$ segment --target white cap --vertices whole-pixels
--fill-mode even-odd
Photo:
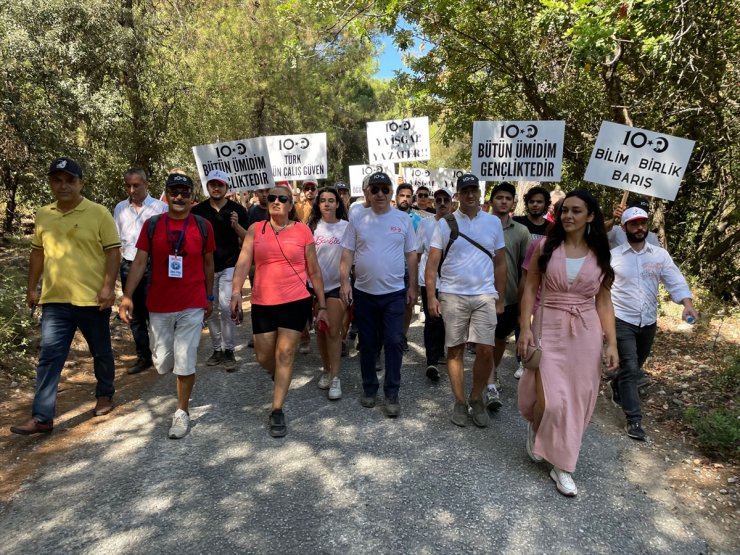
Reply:
[[[648,219],[648,215],[645,211],[640,208],[636,207],[632,207],[625,210],[622,215],[621,220],[622,225],[626,224],[627,222],[639,219]]]
[[[448,195],[451,200],[453,197],[453,192],[448,188],[444,187],[440,187],[434,191],[433,196],[437,196],[437,193],[442,192]]]
[[[208,173],[206,180],[207,183],[211,181],[218,181],[228,186],[230,185],[230,179],[229,174],[223,171],[215,169]]]

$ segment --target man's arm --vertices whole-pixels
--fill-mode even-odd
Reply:
[[[213,291],[214,275],[214,267],[215,269],[213,252],[207,252],[204,257],[204,267],[206,287],[206,291],[209,296]],[[208,300],[205,318],[206,319],[210,316],[213,309],[213,301]]]
[[[248,215],[245,209],[243,214],[239,210],[235,210],[230,213],[230,222],[232,228],[240,239],[244,239],[246,235],[249,226],[248,219]]]
[[[115,247],[105,250],[105,272],[103,285],[97,296],[97,301],[101,311],[112,307],[115,301],[115,284],[119,271],[121,258],[120,251],[120,247]]]
[[[38,284],[43,272],[44,258],[44,250],[40,248],[32,248],[29,263],[29,272],[27,294],[26,301],[29,308],[33,308],[38,304],[40,295],[38,291]]]
[[[418,295],[418,256],[415,250],[405,253],[406,261],[409,277],[409,286],[407,296],[407,304],[413,304],[417,301]]]
[[[493,260],[494,272],[494,284],[499,296],[496,305],[496,310],[497,314],[502,314],[504,311],[505,296],[507,277],[507,266],[505,248],[500,248],[495,251],[495,255]]]
[[[340,263],[340,298],[347,304],[351,304],[352,300],[352,294],[349,274],[353,263],[354,255],[354,251],[347,248],[343,248]]]
[[[438,317],[440,314],[440,306],[436,294],[437,271],[440,263],[442,250],[431,246],[424,271],[425,284],[427,296],[427,309],[431,316]]]
[[[138,249],[135,257],[130,267],[125,290],[123,292],[123,297],[119,305],[119,316],[124,323],[129,323],[133,313],[133,305],[132,296],[143,276],[146,270],[148,258],[148,252],[142,249]]]

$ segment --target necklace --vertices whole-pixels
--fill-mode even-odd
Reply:
[[[276,236],[277,235],[282,231],[286,229],[290,223],[291,222],[288,222],[279,228],[276,229],[276,228],[272,222],[273,221],[269,221],[272,229]]]

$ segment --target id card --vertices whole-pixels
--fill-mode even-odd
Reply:
[[[173,278],[183,278],[183,259],[181,256],[173,255],[169,255],[168,272],[168,277]]]

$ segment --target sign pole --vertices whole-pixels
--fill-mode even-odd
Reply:
[[[629,195],[629,191],[624,190],[620,203],[621,208],[625,208],[627,204],[627,202]]]

